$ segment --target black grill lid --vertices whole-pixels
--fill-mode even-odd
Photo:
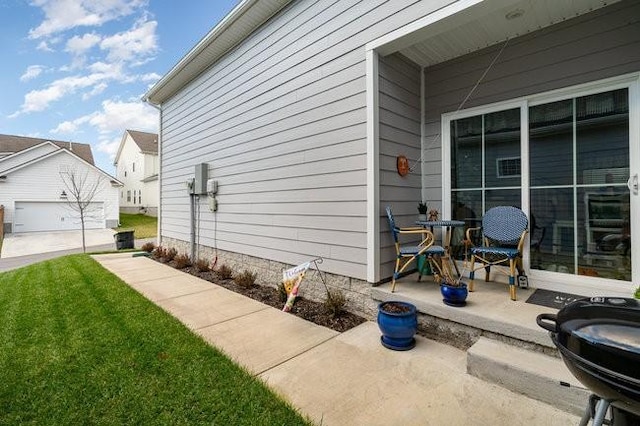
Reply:
[[[579,300],[565,307],[558,312],[556,322],[557,342],[579,357],[631,378],[640,379],[640,312],[640,304],[636,299],[616,298],[593,298]]]

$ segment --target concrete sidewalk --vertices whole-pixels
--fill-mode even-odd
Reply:
[[[405,352],[396,352],[383,348],[380,343],[380,333],[375,323],[368,322],[345,333],[339,333],[306,321],[144,257],[132,257],[130,253],[92,256],[100,263],[146,297],[170,313],[199,335],[257,376],[316,423],[324,425],[576,425],[579,418],[532,399],[478,379],[466,373],[466,352],[418,336],[415,349]]]
[[[5,259],[45,253],[81,249],[82,245],[82,231],[76,230],[70,231],[44,232],[15,233],[5,234],[2,246],[1,258]],[[114,230],[110,229],[87,229],[85,232],[85,243],[86,247],[95,246],[102,246],[109,245],[115,249]]]

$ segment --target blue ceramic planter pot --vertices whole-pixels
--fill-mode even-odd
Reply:
[[[414,336],[417,330],[417,311],[414,305],[406,302],[392,301],[380,303],[378,309],[378,315],[377,319],[378,325],[382,333],[381,340],[382,345],[390,349],[399,351],[412,349],[415,345],[415,340]],[[388,307],[394,305],[401,308],[407,312],[396,312]]]
[[[460,307],[466,305],[466,300],[468,293],[467,284],[463,283],[456,287],[447,285],[443,283],[440,287],[443,298],[443,302],[449,306]]]

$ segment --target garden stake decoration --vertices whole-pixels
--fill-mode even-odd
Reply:
[[[288,296],[285,304],[282,310],[284,312],[290,312],[294,304],[299,291],[299,287],[304,277],[306,272],[310,267],[312,263],[317,267],[318,263],[322,263],[323,259],[320,257],[284,271],[283,272],[283,285]]]

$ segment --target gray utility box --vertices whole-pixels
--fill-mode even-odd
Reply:
[[[194,189],[193,194],[198,195],[207,195],[208,166],[207,163],[195,164],[195,178]]]

